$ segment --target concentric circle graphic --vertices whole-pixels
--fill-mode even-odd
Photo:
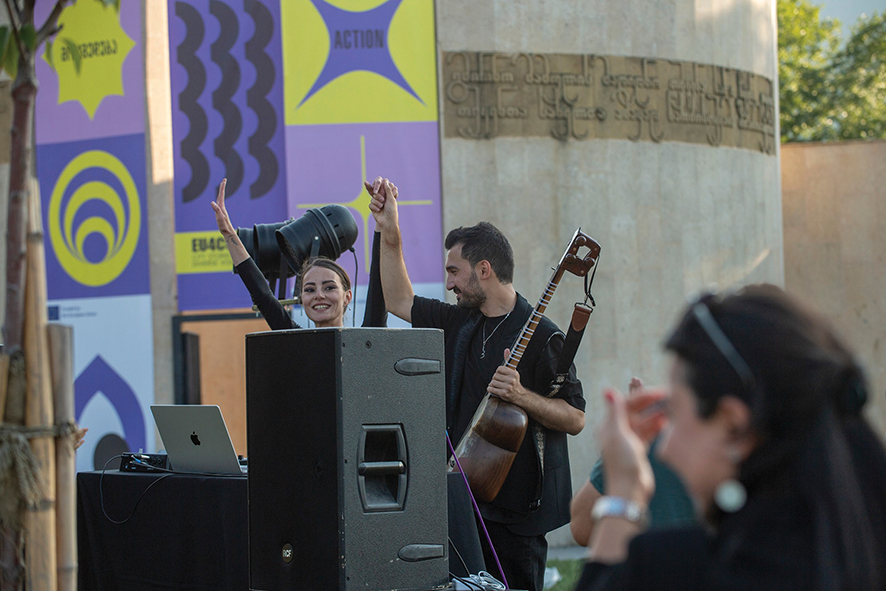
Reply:
[[[126,166],[112,154],[97,149],[79,154],[63,170],[54,187],[49,205],[48,220],[51,244],[60,264],[73,279],[92,288],[109,284],[123,272],[132,258],[139,240],[141,221],[141,213],[138,191]],[[71,182],[78,174],[91,169],[102,169],[111,173],[122,186],[126,195],[122,197],[109,183],[93,180],[85,183],[75,189],[66,203],[63,203]],[[76,214],[85,204],[94,200],[100,201],[109,206],[113,215],[113,220],[98,216],[87,217],[74,227]],[[105,240],[107,250],[102,260],[93,263],[85,256],[84,247],[86,239],[92,234],[98,234]]]

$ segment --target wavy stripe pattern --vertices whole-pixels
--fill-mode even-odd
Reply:
[[[258,123],[256,130],[248,139],[249,152],[259,164],[259,174],[256,180],[250,187],[250,199],[257,199],[263,196],[276,184],[279,174],[279,165],[276,155],[268,146],[275,133],[277,125],[277,113],[266,97],[276,82],[276,70],[273,62],[265,50],[271,40],[275,25],[271,14],[264,5],[256,0],[244,0],[244,9],[251,17],[255,24],[254,35],[245,45],[245,58],[254,65],[256,72],[255,84],[246,91],[247,105],[256,115]]]
[[[179,95],[179,108],[189,120],[189,132],[181,143],[181,156],[191,167],[191,179],[182,192],[182,200],[187,203],[202,196],[208,184],[210,171],[208,162],[200,150],[200,146],[206,137],[208,129],[208,122],[204,110],[197,102],[206,85],[206,71],[196,53],[203,41],[205,32],[202,19],[198,11],[185,2],[176,2],[175,13],[184,23],[187,31],[186,36],[176,51],[178,63],[186,70],[188,77],[188,84]]]
[[[222,79],[218,87],[212,94],[213,108],[221,114],[224,125],[222,131],[214,140],[214,154],[224,162],[227,181],[227,191],[234,195],[243,181],[244,167],[243,160],[233,147],[242,132],[242,116],[236,104],[231,100],[240,85],[241,75],[239,64],[229,52],[237,40],[239,32],[239,24],[236,14],[227,4],[218,0],[210,0],[210,12],[220,23],[220,34],[211,47],[211,58],[221,69]]]

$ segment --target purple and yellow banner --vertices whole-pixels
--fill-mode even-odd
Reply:
[[[436,73],[436,52],[433,2],[429,0],[289,0],[282,3],[283,50],[286,69],[286,125],[435,121],[438,117]]]
[[[145,167],[144,134],[38,145],[38,174],[42,195],[46,241],[47,294],[51,300],[87,297],[101,297],[150,293],[149,260],[147,226],[147,205],[145,201]]]
[[[286,220],[286,168],[284,155],[282,58],[279,24],[281,3],[268,0],[247,0],[232,3],[215,0],[168,1],[173,126],[176,256],[180,310],[242,307],[251,304],[237,277],[232,275],[230,259],[218,233],[210,205],[221,179],[227,177],[227,208],[234,224],[243,227]]]
[[[404,253],[411,280],[417,283],[440,283],[443,267],[440,207],[439,144],[437,122],[398,122],[337,125],[305,125],[287,126],[288,178],[298,179],[298,189],[290,194],[289,208],[295,218],[301,216],[308,208],[337,203],[347,206],[356,219],[359,235],[355,247],[359,262],[359,283],[367,286],[374,221],[368,206],[370,199],[361,180],[383,176],[391,179],[398,186],[400,223],[404,242]],[[352,271],[349,258],[343,258],[342,263]]]
[[[374,225],[362,181],[377,176],[389,177],[400,187],[404,233],[413,281],[442,288],[442,261],[436,56],[433,0],[290,0],[279,2],[252,0],[229,4],[217,0],[169,1],[176,209],[176,249],[180,310],[244,307],[250,305],[249,296],[231,270],[230,259],[219,236],[209,204],[221,179],[227,177],[227,206],[234,226],[244,227],[302,217],[308,209],[334,203],[347,206],[356,219],[360,234],[355,245],[359,273],[354,278],[361,287],[368,283],[369,251]],[[341,262],[355,274],[348,255]]]
[[[361,235],[355,245],[360,262],[358,282],[366,286],[373,221],[368,207],[369,199],[361,181],[381,176],[389,178],[399,187],[400,218],[404,236],[404,248],[411,279],[418,284],[431,284],[430,292],[442,295],[442,254],[438,118],[434,11],[433,0],[294,0],[281,4],[284,45],[287,167],[289,178],[288,202],[291,214],[297,217],[307,208],[336,203],[348,206],[356,218]]]
[[[141,4],[122,2],[119,10],[98,2],[78,2],[65,8],[58,19],[63,29],[45,49],[36,66],[40,88],[36,104],[36,160],[44,227],[49,319],[74,326],[75,419],[90,430],[77,459],[79,471],[100,468],[106,459],[125,450],[154,449],[149,407],[153,400],[153,338],[147,222],[145,136],[145,86]],[[52,5],[38,2],[37,20],[41,23]],[[75,64],[73,47],[80,56],[79,72]]]
[[[119,13],[111,6],[106,7],[100,2],[79,2],[64,9],[59,19],[62,30],[51,44],[47,44],[35,66],[40,86],[36,101],[36,144],[56,143],[104,137],[145,134],[145,81],[143,51],[141,47],[142,21],[140,6],[122,2]],[[76,45],[81,56],[81,66],[78,74],[67,43]],[[38,9],[49,10],[48,2],[38,3]],[[46,17],[38,11],[37,21]]]

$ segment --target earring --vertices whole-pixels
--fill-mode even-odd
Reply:
[[[725,512],[730,513],[734,513],[738,511],[745,505],[747,498],[747,492],[743,484],[735,479],[728,479],[720,484],[715,491],[715,502],[718,507]]]
[[[743,484],[735,478],[731,478],[719,484],[716,490],[714,499],[717,506],[725,512],[730,513],[738,512],[745,504],[747,499],[747,492]],[[735,447],[730,447],[726,452],[727,458],[732,464],[737,465],[743,460],[742,455],[739,449]]]

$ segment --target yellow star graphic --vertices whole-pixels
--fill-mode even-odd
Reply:
[[[358,211],[362,219],[363,226],[364,248],[366,270],[370,268],[371,251],[369,238],[368,225],[369,220],[372,216],[369,206],[371,199],[368,193],[362,184],[361,180],[358,195],[350,202],[340,204]],[[361,179],[366,179],[365,140],[365,136],[360,135],[361,161]],[[397,201],[398,206],[421,205],[432,205],[432,200],[398,200]],[[329,203],[322,203],[320,204],[301,204],[297,206],[300,209],[319,208]]]
[[[73,100],[80,102],[91,120],[104,97],[114,95],[123,96],[122,63],[136,43],[121,29],[119,15],[114,8],[95,1],[81,1],[65,8],[58,19],[62,29],[55,43],[46,46],[43,59],[56,70],[59,80],[59,104]],[[77,52],[79,53],[80,67],[78,72],[75,66]]]

